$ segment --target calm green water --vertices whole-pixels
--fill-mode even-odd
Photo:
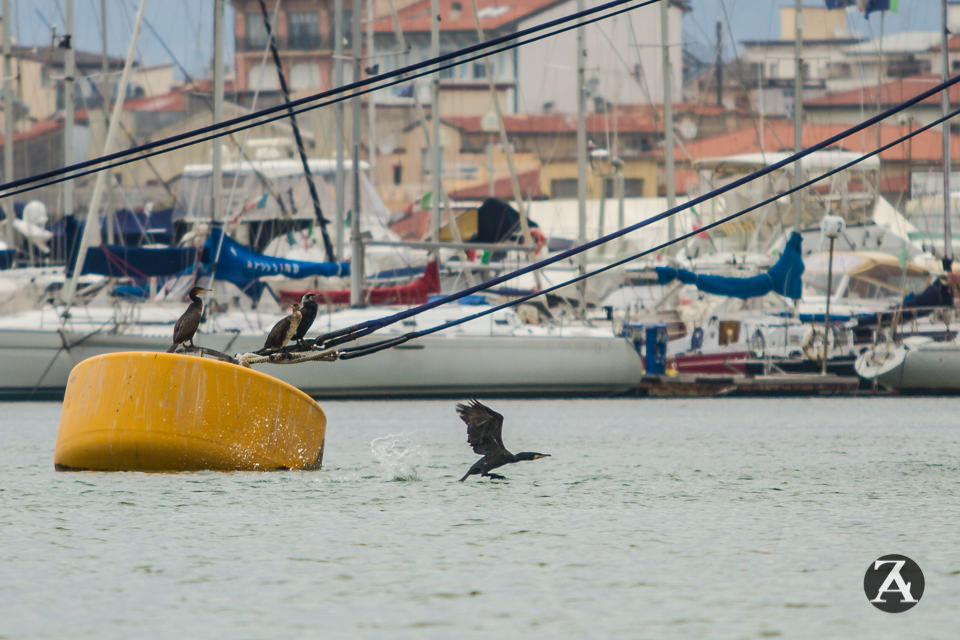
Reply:
[[[960,632],[960,399],[873,399],[488,401],[506,417],[504,439],[510,449],[549,452],[554,457],[505,468],[509,481],[457,480],[475,459],[451,402],[324,402],[329,420],[324,468],[320,472],[147,474],[56,473],[52,461],[60,404],[46,403],[0,404],[0,637],[7,638],[449,638],[460,637],[627,638],[953,638]],[[894,552],[917,560],[927,577],[922,602],[904,614],[883,614],[868,603],[861,587],[865,570],[875,558]]]

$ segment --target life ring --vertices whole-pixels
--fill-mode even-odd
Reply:
[[[806,357],[812,360],[822,361],[824,358],[824,332],[822,326],[809,325],[807,328],[801,341],[801,347]],[[826,344],[829,352],[834,352],[838,342],[836,328],[832,326],[826,334]]]
[[[765,354],[765,339],[762,332],[758,327],[754,332],[749,340],[748,344],[750,352],[756,359],[762,359]]]

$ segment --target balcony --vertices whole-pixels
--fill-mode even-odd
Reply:
[[[293,50],[316,50],[320,49],[323,43],[322,37],[318,34],[312,34],[304,33],[302,34],[293,34],[287,37],[286,49]]]
[[[304,51],[317,50],[321,49],[324,44],[323,38],[318,34],[294,34],[285,38],[277,37],[273,38],[279,50],[296,51]],[[266,46],[267,42],[265,37],[246,37],[248,38],[238,39],[237,45],[239,51],[262,51]]]

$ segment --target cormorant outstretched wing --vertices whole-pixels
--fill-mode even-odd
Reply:
[[[468,404],[457,404],[456,409],[462,420],[468,425],[468,441],[475,453],[483,455],[499,452],[507,452],[502,440],[502,430],[503,416],[474,399]]]

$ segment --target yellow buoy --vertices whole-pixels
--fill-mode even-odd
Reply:
[[[149,352],[123,352],[97,356],[81,361],[71,372],[67,384],[54,457],[57,470],[125,470],[152,471],[317,469],[321,466],[327,418],[318,403],[297,388],[261,372],[224,362],[186,355]]]

